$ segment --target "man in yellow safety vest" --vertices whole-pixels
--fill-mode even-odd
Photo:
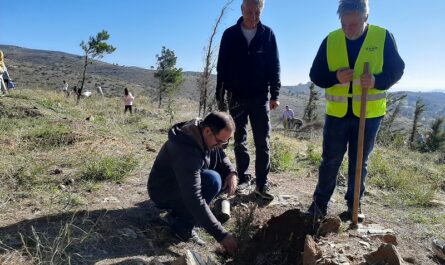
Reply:
[[[348,209],[343,215],[346,219],[351,219],[354,194],[356,157],[362,89],[368,89],[365,132],[363,144],[363,159],[361,177],[360,202],[362,201],[365,188],[365,180],[367,173],[367,164],[369,156],[372,152],[381,121],[386,111],[386,91],[402,77],[405,65],[398,52],[393,35],[385,29],[367,23],[369,10],[368,0],[340,0],[337,12],[341,21],[341,28],[330,33],[323,41],[314,60],[310,73],[311,81],[320,87],[325,88],[326,106],[326,115],[323,136],[323,147],[322,160],[319,170],[319,179],[313,197],[313,202],[307,211],[315,217],[323,217],[327,214],[328,204],[336,186],[336,177],[347,149],[349,158],[348,173],[348,184],[345,198]],[[364,73],[364,62],[369,63],[369,73]],[[359,222],[365,218],[359,205]]]

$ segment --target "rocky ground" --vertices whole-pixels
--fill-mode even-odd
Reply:
[[[314,264],[365,264],[365,256],[375,251],[386,243],[393,244],[396,252],[381,255],[394,259],[398,262],[374,263],[369,264],[445,264],[432,254],[430,247],[430,238],[425,238],[419,241],[416,230],[410,225],[400,225],[388,221],[385,217],[388,211],[394,211],[373,203],[367,200],[364,209],[367,217],[363,226],[357,229],[351,229],[348,222],[341,222],[335,216],[343,210],[341,200],[337,201],[344,189],[340,188],[331,209],[331,218],[335,224],[327,229],[333,233],[320,232],[320,222],[309,219],[300,212],[306,209],[310,202],[310,195],[315,185],[315,180],[309,173],[307,178],[297,179],[285,174],[271,174],[271,182],[277,198],[271,203],[267,204],[248,194],[231,199],[232,209],[232,218],[224,225],[233,230],[237,224],[236,214],[246,215],[252,205],[256,208],[253,221],[251,225],[255,234],[252,241],[245,242],[241,247],[243,252],[234,258],[224,253],[216,242],[200,229],[199,234],[207,241],[207,245],[203,247],[190,243],[181,242],[174,237],[171,231],[159,217],[160,213],[148,199],[143,179],[125,184],[109,186],[98,194],[84,194],[89,201],[88,210],[74,213],[47,215],[41,215],[38,209],[13,209],[14,215],[1,221],[0,230],[3,251],[0,257],[1,264],[17,264],[18,259],[26,265],[26,259],[16,251],[22,247],[24,242],[30,245],[40,245],[41,256],[51,253],[58,247],[73,253],[70,259],[73,264],[157,264],[170,264],[190,250],[218,264],[302,264],[304,255],[311,252],[304,249],[312,246]],[[59,252],[60,257],[55,256],[55,260],[66,258]],[[312,235],[310,240],[306,238],[306,234]]]

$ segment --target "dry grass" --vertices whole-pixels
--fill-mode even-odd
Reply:
[[[74,98],[67,98],[61,93],[37,90],[18,90],[0,101],[0,158],[0,227],[16,224],[27,218],[34,219],[70,211],[88,210],[101,207],[100,200],[117,200],[113,207],[127,209],[113,217],[127,215],[133,201],[129,199],[127,205],[119,201],[119,194],[112,193],[123,189],[122,196],[128,196],[139,192],[138,198],[146,198],[145,185],[147,176],[157,152],[167,137],[167,131],[170,126],[168,113],[153,107],[152,99],[138,96],[135,115],[124,115],[120,98],[89,98],[76,105]],[[444,200],[445,176],[445,165],[440,163],[440,154],[419,154],[400,147],[394,149],[378,146],[370,160],[368,188],[380,192],[370,196],[374,203],[389,205],[403,214],[393,218],[421,225],[425,231],[420,232],[425,237],[432,235],[445,238],[440,228],[445,226],[444,212],[438,212],[436,206],[429,204],[432,198]],[[66,264],[76,252],[70,247],[76,244],[89,233],[82,225],[65,220],[57,232],[49,235],[36,230],[23,237],[22,247],[7,247],[1,244],[0,263],[17,265],[46,260],[55,264]],[[303,136],[273,132],[271,139],[272,162],[274,170],[296,178],[305,177],[308,172],[316,171],[321,158],[321,138],[318,132],[307,133]],[[242,213],[235,213],[236,224],[228,228],[238,236],[240,240],[249,239],[254,229],[255,210],[249,209]],[[197,112],[197,106],[194,102],[180,99],[174,122],[194,118]],[[157,234],[150,227],[143,227],[144,234],[150,239],[150,248],[165,248],[162,242],[167,231]],[[109,228],[95,227],[91,232],[112,233],[115,229],[113,219],[108,222]],[[233,162],[233,144],[227,152]],[[249,140],[249,150],[254,153],[251,134]],[[70,236],[73,230],[77,230],[75,238]],[[0,242],[4,239],[4,235],[0,235]]]

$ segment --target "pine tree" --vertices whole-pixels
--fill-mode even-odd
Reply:
[[[103,30],[94,37],[90,35],[88,43],[85,43],[83,40],[80,44],[80,46],[84,52],[84,66],[82,75],[82,79],[80,87],[75,91],[77,94],[77,104],[79,101],[81,96],[85,81],[86,77],[86,72],[88,64],[88,59],[101,58],[106,54],[110,54],[116,50],[116,48],[106,43],[110,36],[107,31]]]
[[[417,146],[414,142],[415,139],[418,134],[418,125],[420,117],[420,115],[424,112],[425,108],[425,104],[423,102],[419,97],[416,101],[414,116],[413,125],[410,137],[410,142],[409,140],[410,146],[411,148],[415,148]]]
[[[308,102],[304,112],[303,119],[307,122],[313,121],[317,119],[317,112],[316,114],[317,103],[319,99],[319,95],[318,91],[317,91],[314,83],[310,83],[309,88],[310,92]]]
[[[177,58],[173,51],[163,46],[162,49],[161,54],[156,55],[157,61],[157,67],[154,76],[159,79],[158,94],[158,108],[161,108],[162,102],[164,95],[167,95],[169,99],[168,104],[169,110],[173,110],[172,106],[173,104],[173,97],[177,90],[179,86],[183,81],[183,77],[182,68],[176,68],[176,64]]]
[[[436,118],[434,122],[432,123],[431,130],[427,135],[424,151],[426,151],[433,152],[441,149],[445,144],[445,133],[443,129],[442,130],[442,125],[444,121],[444,118]]]

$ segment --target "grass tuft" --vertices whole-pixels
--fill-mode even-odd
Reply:
[[[292,168],[294,161],[295,156],[291,149],[290,145],[285,143],[282,141],[277,137],[271,141],[271,149],[270,162],[271,168],[269,169],[273,172],[281,172],[286,171]]]
[[[73,144],[76,140],[76,136],[71,130],[69,126],[61,124],[56,125],[48,124],[42,124],[44,125],[30,131],[24,138],[34,143],[35,146],[42,148],[50,148]]]
[[[93,181],[97,182],[104,181],[112,181],[119,182],[123,180],[130,172],[132,170],[137,166],[138,162],[134,157],[130,155],[131,156],[119,157],[109,157],[111,156],[104,157],[88,162],[85,166],[81,171],[81,179],[89,181]]]
[[[315,166],[319,166],[321,162],[322,158],[322,154],[320,150],[316,149],[314,145],[313,144],[309,144],[307,148],[307,154],[308,160],[309,160],[311,165]]]

